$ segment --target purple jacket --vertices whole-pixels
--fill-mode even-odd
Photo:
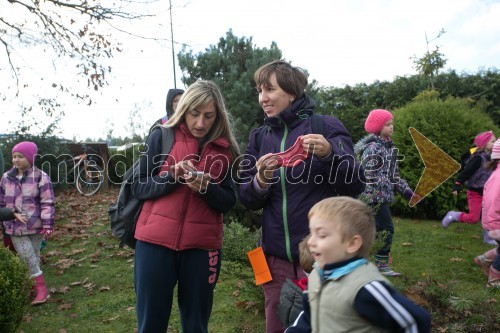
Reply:
[[[35,167],[26,172],[21,179],[17,179],[17,169],[13,168],[4,174],[0,182],[0,207],[14,208],[19,212],[25,212],[28,217],[28,223],[24,224],[14,219],[3,222],[6,234],[18,236],[36,234],[40,233],[42,229],[53,229],[54,221],[54,194],[52,184],[49,177],[46,173]]]
[[[250,210],[263,209],[261,221],[262,225],[262,246],[265,254],[291,261],[298,261],[298,243],[309,233],[307,213],[314,204],[327,197],[338,195],[356,196],[363,192],[365,186],[360,165],[355,161],[352,141],[350,135],[344,126],[336,117],[324,116],[323,134],[332,145],[332,153],[325,158],[311,157],[293,168],[281,168],[275,171],[275,182],[264,193],[255,189],[254,179],[256,172],[255,163],[262,156],[268,153],[276,153],[284,151],[291,147],[299,136],[312,133],[311,118],[314,108],[314,102],[306,95],[302,95],[287,109],[281,112],[278,117],[266,118],[264,124],[266,131],[262,138],[261,147],[257,147],[256,137],[259,130],[255,129],[251,131],[248,145],[240,165],[239,196],[241,203]]]
[[[395,191],[401,193],[407,200],[411,199],[413,193],[406,180],[400,177],[398,162],[398,151],[394,144],[391,140],[386,140],[379,135],[369,134],[356,143],[354,148],[357,155],[363,166],[367,180],[365,191],[361,194],[360,199],[371,205],[381,203],[390,204],[395,201]]]

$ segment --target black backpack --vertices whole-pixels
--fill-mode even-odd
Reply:
[[[134,197],[132,193],[132,185],[134,178],[139,172],[139,159],[125,172],[118,196],[117,201],[108,208],[108,213],[110,224],[112,234],[120,240],[120,247],[125,245],[135,249],[136,240],[134,236],[137,219],[142,209],[143,201]],[[160,125],[157,125],[152,128],[150,133],[157,127],[161,128],[162,132],[161,165],[165,160],[167,154],[169,154],[174,142],[174,130]]]

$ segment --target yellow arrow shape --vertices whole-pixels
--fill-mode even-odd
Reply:
[[[460,169],[460,164],[453,159],[447,154],[414,128],[410,126],[409,131],[418,150],[425,167],[412,197],[409,202],[410,207],[414,206],[454,174]]]

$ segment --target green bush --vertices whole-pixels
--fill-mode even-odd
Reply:
[[[479,133],[486,130],[492,130],[498,136],[498,128],[490,117],[483,112],[480,106],[474,106],[471,100],[467,99],[449,97],[441,100],[437,91],[425,91],[415,98],[414,101],[393,112],[395,129],[392,139],[399,150],[399,156],[404,156],[404,161],[400,158],[399,167],[401,176],[408,181],[411,188],[415,189],[424,170],[424,165],[417,149],[409,132],[409,127],[413,127],[457,162],[460,162],[460,157],[473,146],[473,139]],[[396,202],[394,206],[394,213],[401,216],[429,219],[440,219],[450,209],[462,209],[466,207],[456,207],[459,202],[452,194],[452,186],[457,174],[455,174],[428,195],[415,208],[410,208],[406,199],[399,195],[396,196]]]
[[[28,303],[30,291],[32,286],[32,282],[28,277],[28,272],[27,265],[9,250],[2,246],[0,250],[0,332],[14,332],[21,322],[23,315],[23,307]]]
[[[258,246],[259,237],[259,233],[251,230],[232,219],[231,218],[229,223],[224,225],[224,230],[223,247],[222,251],[223,255],[223,260],[231,261],[248,265],[249,263],[247,253]]]

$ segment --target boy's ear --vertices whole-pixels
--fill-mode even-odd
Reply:
[[[358,252],[361,247],[363,243],[363,240],[361,236],[359,235],[355,235],[348,241],[348,245],[346,249],[349,254],[355,254]]]

